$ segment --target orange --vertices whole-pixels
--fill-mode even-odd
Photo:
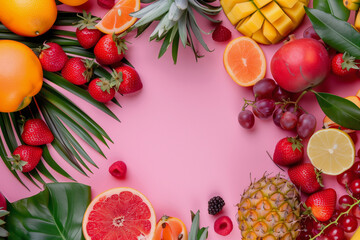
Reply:
[[[154,238],[151,240],[180,240],[178,239],[184,240],[188,240],[188,235],[187,230],[185,225],[180,219],[173,217],[163,216],[159,221],[157,224]]]
[[[119,0],[114,6],[102,19],[96,26],[99,30],[106,34],[114,34],[112,33],[118,34],[123,32],[127,29],[134,24],[137,18],[132,17],[128,14],[140,10],[140,0]]]
[[[48,31],[53,25],[56,19],[57,15],[57,9],[56,4],[54,0],[15,0],[0,0],[0,22],[6,27],[13,32],[19,35],[33,37],[40,35]]]
[[[0,40],[0,112],[12,112],[20,110],[28,105],[31,101],[32,97],[40,91],[43,83],[43,73],[40,61],[31,49],[25,45],[16,41],[8,40]]]
[[[351,129],[345,128],[343,127],[333,121],[327,116],[325,116],[323,120],[323,124],[324,128],[337,128],[342,130],[348,133],[351,133],[356,131]],[[360,106],[360,98],[358,96],[360,93],[360,89],[357,94],[357,96],[349,96],[344,99],[346,99],[352,102],[358,106],[359,108]]]
[[[58,0],[62,3],[70,6],[78,6],[83,4],[87,2],[89,0]]]
[[[152,239],[154,235],[156,223],[156,218],[154,209],[148,199],[142,194],[135,189],[124,187],[120,187],[111,189],[102,193],[93,199],[84,214],[82,226],[84,236],[86,240],[105,239],[145,239]]]
[[[266,69],[266,62],[264,54],[261,48],[255,41],[248,37],[238,37],[230,42],[227,46],[224,53],[223,60],[225,68],[227,72],[234,81],[241,86],[252,86],[258,81],[265,77]]]

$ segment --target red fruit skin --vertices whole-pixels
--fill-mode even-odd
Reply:
[[[102,36],[102,33],[97,29],[88,29],[86,26],[85,28],[81,30],[78,27],[76,30],[76,36],[81,46],[86,49],[89,49],[95,46]]]
[[[97,0],[97,2],[99,6],[107,9],[111,9],[114,5],[115,4],[115,0]]]
[[[292,143],[288,141],[288,138],[283,138],[276,145],[273,157],[273,161],[277,164],[283,166],[289,166],[295,164],[303,160],[304,152],[303,147],[299,148],[302,150],[297,149],[293,150],[292,147]]]
[[[231,232],[233,228],[233,224],[231,220],[228,216],[221,216],[215,221],[214,226],[214,231],[218,234],[224,236],[226,236],[231,233]]]
[[[41,158],[43,152],[42,148],[38,147],[24,145],[20,145],[14,150],[13,155],[15,155],[19,154],[22,161],[26,161],[27,163],[26,165],[22,167],[22,172],[29,172],[35,168],[39,162]]]
[[[309,196],[307,200],[305,202],[306,206],[311,208],[311,211],[314,217],[319,221],[324,222],[329,220],[333,214],[335,210],[336,202],[336,192],[333,188],[328,188],[315,193]]]
[[[128,94],[136,92],[142,89],[143,85],[139,76],[135,69],[129,66],[120,66],[115,69],[118,73],[122,71],[122,78],[123,80],[120,85],[118,92],[122,94]]]
[[[83,74],[86,70],[85,64],[84,63],[81,58],[77,57],[68,60],[65,65],[61,72],[62,76],[67,80],[72,83],[76,85],[82,85],[88,82],[86,78]]]
[[[42,119],[30,119],[25,122],[25,123],[23,131],[21,135],[21,137],[25,144],[34,146],[38,146],[50,143],[54,140],[54,136],[46,124]]]
[[[96,100],[104,103],[108,102],[114,97],[116,92],[115,89],[111,88],[109,93],[106,91],[102,91],[100,87],[100,86],[97,85],[98,82],[101,82],[101,80],[97,78],[91,81],[88,88],[89,94]]]
[[[321,189],[321,186],[318,181],[317,178],[314,166],[310,163],[304,163],[295,166],[288,169],[288,174],[290,179],[294,184],[296,187],[300,188],[301,192],[303,192],[309,194],[313,193]]]
[[[59,71],[64,67],[65,63],[68,59],[67,55],[59,44],[50,42],[47,42],[46,45],[50,46],[50,48],[45,49],[40,52],[39,57],[40,62],[44,71],[55,72]]]
[[[215,29],[212,34],[212,39],[217,42],[224,42],[230,40],[232,35],[230,30],[227,28],[221,25],[218,25]]]
[[[328,53],[323,45],[317,40],[309,38],[299,39],[291,40],[280,48],[274,55],[271,61],[271,71],[274,78],[280,87],[290,92],[294,92],[295,93],[300,92],[310,87],[320,84],[326,77],[330,69]]]
[[[6,199],[2,193],[0,191],[0,210],[7,210],[7,206]]]
[[[127,170],[127,168],[126,164],[122,161],[117,161],[112,164],[109,169],[109,173],[113,176],[119,179],[121,179],[125,178]]]
[[[97,62],[102,65],[109,65],[114,64],[117,62],[121,61],[124,55],[123,53],[119,54],[118,51],[116,44],[113,40],[111,35],[104,35],[98,42],[95,46],[94,51],[94,53],[96,57]]]
[[[346,68],[342,69],[342,63],[344,62],[343,57],[344,54],[343,53],[339,53],[334,56],[331,61],[331,69],[334,74],[338,76],[344,77],[348,76],[355,75],[356,72],[358,72],[358,69],[350,68],[348,71]]]

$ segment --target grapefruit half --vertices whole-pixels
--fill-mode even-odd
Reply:
[[[84,215],[82,226],[84,236],[86,240],[151,240],[154,235],[156,224],[156,218],[154,209],[148,199],[142,194],[135,189],[124,187],[110,189],[102,193],[92,200]]]

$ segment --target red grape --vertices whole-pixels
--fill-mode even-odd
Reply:
[[[317,236],[316,240],[333,240],[331,238],[325,235],[322,235],[318,237]]]
[[[291,130],[295,128],[297,124],[298,119],[296,115],[294,113],[287,111],[283,113],[280,120],[280,124],[281,128],[285,129],[286,130]]]
[[[303,33],[303,37],[306,38],[312,38],[316,40],[320,40],[320,38],[318,34],[316,32],[312,26],[311,26],[306,29],[305,30]]]
[[[354,180],[350,183],[350,184],[349,188],[351,192],[355,195],[359,195],[360,193],[360,179],[356,179]]]
[[[298,119],[303,113],[303,111],[298,107],[296,108],[295,105],[296,104],[287,104],[285,108],[285,110],[290,112],[295,113],[295,114],[297,117]],[[296,109],[295,111],[295,107]]]
[[[281,102],[285,100],[287,100],[291,98],[291,93],[285,90],[279,86],[278,86],[273,90],[272,97],[276,102]]]
[[[280,127],[280,121],[282,114],[283,116],[283,111],[281,107],[280,107],[276,109],[273,114],[273,121],[275,124],[276,125]]]
[[[253,112],[257,118],[266,118],[270,117],[273,113],[275,109],[275,101],[271,99],[260,99],[260,100],[255,102],[253,106]]]
[[[326,230],[326,235],[332,239],[335,240],[343,240],[345,238],[345,234],[343,229],[339,226],[337,225],[333,225],[331,226],[327,229]]]
[[[268,98],[270,99],[272,98],[272,94],[274,90],[277,85],[273,79],[268,78],[264,78],[257,82],[253,87],[253,93],[254,95],[257,100],[262,99]]]
[[[360,208],[359,204],[358,204],[354,206],[351,211],[352,215],[356,217],[358,219],[360,219]]]
[[[302,114],[299,118],[297,124],[297,132],[300,138],[305,139],[309,137],[314,133],[316,126],[316,118],[311,114]]]
[[[353,169],[350,169],[346,171],[337,176],[337,182],[344,187],[349,186],[351,182],[355,180],[357,177],[354,171],[351,170]]]
[[[347,211],[354,202],[353,198],[348,195],[344,195],[342,196],[338,199],[339,209],[342,213],[343,212]]]
[[[357,219],[353,216],[352,215],[348,215],[346,216],[345,216],[340,219],[340,223],[345,232],[350,233],[350,232],[354,232],[357,229],[358,225]]]
[[[244,128],[248,129],[252,128],[255,122],[255,119],[253,113],[249,110],[244,110],[240,112],[238,116],[238,121],[240,125]]]
[[[351,170],[358,176],[356,177],[360,177],[360,161],[356,161],[351,168]],[[358,153],[359,155],[359,152]]]

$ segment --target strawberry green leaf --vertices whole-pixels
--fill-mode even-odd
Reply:
[[[342,0],[314,0],[313,3],[313,8],[316,9],[321,10],[327,13],[331,14],[336,17],[342,20],[347,21],[349,18],[350,14],[350,10],[345,7]]]

